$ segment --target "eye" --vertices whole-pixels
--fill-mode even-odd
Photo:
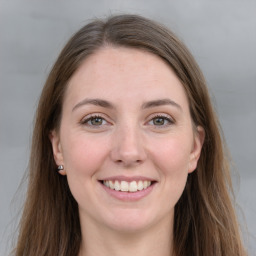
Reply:
[[[174,123],[173,119],[167,115],[158,115],[154,117],[149,121],[149,124],[154,126],[165,127],[170,125]]]
[[[98,115],[92,115],[82,120],[81,123],[88,126],[96,126],[94,127],[105,125],[107,124],[107,121],[102,117]]]

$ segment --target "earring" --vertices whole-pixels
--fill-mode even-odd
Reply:
[[[59,165],[58,167],[58,171],[64,170],[64,166],[63,165]]]

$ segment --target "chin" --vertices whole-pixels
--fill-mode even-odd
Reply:
[[[104,221],[105,223],[109,228],[122,233],[128,233],[139,232],[145,230],[154,224],[158,222],[157,219],[152,216],[149,216],[146,212],[136,209],[123,209],[111,214],[112,216],[109,218]]]

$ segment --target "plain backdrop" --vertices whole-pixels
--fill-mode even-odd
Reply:
[[[149,18],[155,19],[172,29],[185,43],[194,55],[205,75],[217,113],[218,113],[233,160],[233,173],[236,196],[243,213],[239,213],[242,229],[246,233],[245,220],[249,229],[245,238],[251,256],[256,250],[256,170],[255,166],[256,154],[256,0],[179,0],[175,1],[137,0],[112,0],[108,1],[100,0],[40,0],[34,1],[0,0],[0,175],[0,256],[8,255],[13,237],[17,235],[16,227],[21,207],[24,199],[25,183],[19,188],[23,176],[27,168],[33,123],[33,118],[40,92],[49,71],[62,47],[70,36],[90,19],[97,17],[104,17],[110,14],[123,13],[141,14]]]

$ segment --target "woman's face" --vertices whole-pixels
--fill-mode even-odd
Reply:
[[[55,160],[58,165],[64,165],[64,170],[60,173],[67,176],[71,192],[78,204],[81,222],[129,232],[152,227],[156,224],[161,222],[167,225],[172,223],[175,205],[179,199],[184,189],[188,174],[195,169],[199,157],[204,135],[202,128],[193,129],[188,102],[183,86],[169,66],[165,62],[155,55],[137,49],[104,47],[86,59],[70,80],[65,96],[63,106],[62,118],[59,132],[53,131],[50,137],[52,142]]]

